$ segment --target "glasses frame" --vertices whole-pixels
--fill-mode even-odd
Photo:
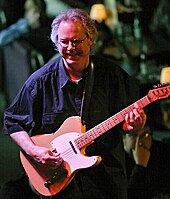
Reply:
[[[63,48],[68,48],[70,41],[71,43],[71,45],[76,48],[81,46],[84,41],[85,41],[87,37],[86,35],[84,39],[78,39],[68,40],[58,41],[58,42],[61,46]],[[63,41],[65,42],[67,43],[63,43]]]

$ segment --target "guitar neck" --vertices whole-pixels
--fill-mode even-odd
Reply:
[[[91,129],[90,130],[86,132],[82,135],[74,140],[75,143],[78,148],[80,149],[89,144],[97,138],[106,132],[120,123],[125,119],[125,115],[134,109],[134,104],[131,104],[131,105],[127,107],[121,111],[114,115],[109,118]],[[146,106],[151,103],[147,95],[136,102],[142,108]]]

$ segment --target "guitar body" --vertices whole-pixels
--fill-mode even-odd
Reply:
[[[55,195],[66,187],[72,179],[78,170],[88,168],[97,165],[102,159],[98,156],[90,156],[92,157],[85,156],[85,147],[79,150],[73,140],[82,135],[83,127],[81,123],[81,118],[77,116],[71,117],[65,120],[65,121],[59,129],[59,130],[52,134],[47,134],[30,137],[37,146],[43,146],[56,151],[63,158],[64,162],[62,167],[54,170],[49,169],[48,167],[37,163],[31,158],[21,151],[20,154],[20,158],[23,166],[28,176],[31,183],[37,192],[45,196]],[[43,184],[47,184],[46,186]]]

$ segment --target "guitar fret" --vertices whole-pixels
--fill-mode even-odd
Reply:
[[[108,127],[106,123],[102,123],[104,124],[101,124],[103,129],[106,131],[108,130]]]
[[[110,123],[115,125],[114,126],[118,124],[119,122],[118,117],[113,118],[112,116],[110,119],[112,122]]]

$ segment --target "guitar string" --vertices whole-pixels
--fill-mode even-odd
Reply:
[[[76,154],[75,153],[73,149],[68,147],[68,143],[66,144],[61,147],[60,148],[59,154],[60,153],[62,158],[67,158],[72,156],[72,154]],[[78,147],[77,148],[76,143],[74,143],[73,147],[74,147],[76,151],[80,151]],[[86,141],[88,140],[84,140],[84,142]],[[90,138],[89,139],[90,141]],[[83,141],[82,142],[83,144]]]
[[[68,148],[68,144],[66,144],[61,147],[59,152],[61,156],[63,159],[66,158],[71,157],[73,153],[76,153],[72,151],[74,150],[72,148]]]

